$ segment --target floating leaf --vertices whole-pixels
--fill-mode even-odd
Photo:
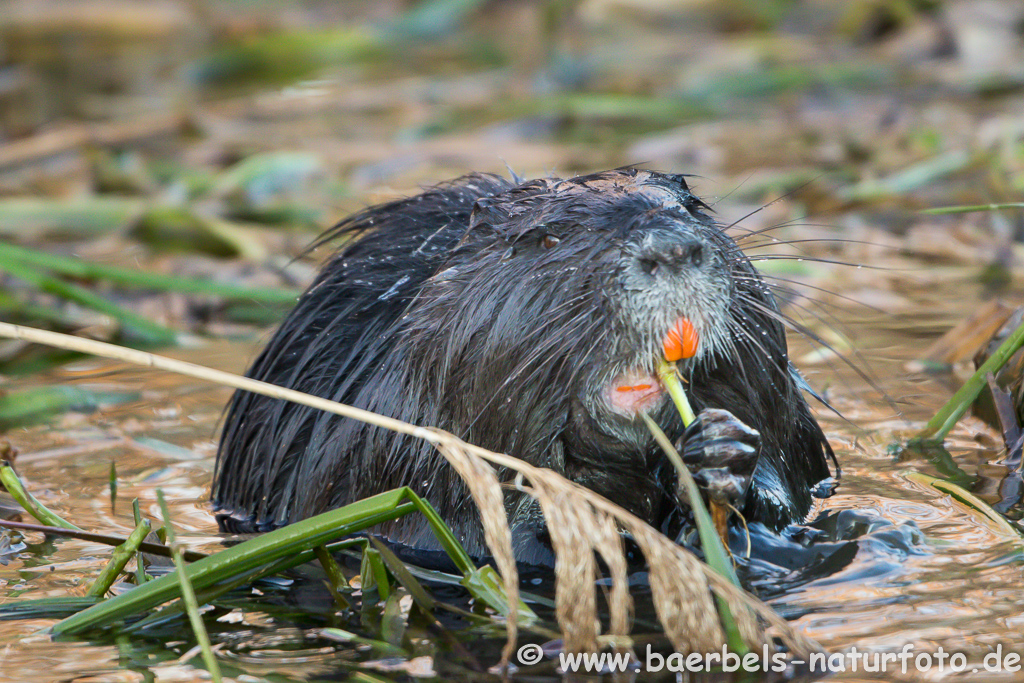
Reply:
[[[905,473],[906,478],[921,485],[929,487],[948,495],[962,507],[979,514],[973,517],[1003,539],[1021,541],[1021,530],[1013,525],[987,503],[970,492],[954,483],[918,472]]]

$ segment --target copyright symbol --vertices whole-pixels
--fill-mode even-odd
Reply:
[[[529,666],[537,663],[543,658],[543,650],[541,646],[537,644],[527,644],[519,648],[517,652],[517,659],[521,664]]]

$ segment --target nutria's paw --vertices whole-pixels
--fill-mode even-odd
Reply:
[[[684,461],[691,471],[697,484],[706,494],[708,499],[722,505],[730,505],[738,509],[743,505],[758,458],[760,439],[759,432],[749,427],[728,411],[719,409],[704,409],[683,433],[678,445]]]

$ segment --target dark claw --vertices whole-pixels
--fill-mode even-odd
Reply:
[[[709,499],[723,505],[727,504],[737,508],[742,507],[758,459],[760,434],[739,420],[728,411],[717,409],[704,409],[685,431],[678,444],[684,461],[693,474],[695,481],[706,493]]]

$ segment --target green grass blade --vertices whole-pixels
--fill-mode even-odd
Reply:
[[[1024,209],[1024,202],[1013,202],[1009,203],[1000,203],[976,205],[966,205],[939,207],[932,208],[919,211],[919,213],[929,215],[941,215],[996,211],[1012,209]]]
[[[33,599],[27,599],[0,605],[0,620],[41,619],[49,619],[62,618],[81,611],[96,604],[100,599],[93,596],[62,596]]]
[[[395,646],[387,642],[363,637],[339,628],[327,628],[319,630],[320,635],[338,642],[351,643],[370,647],[380,656],[395,656],[408,657],[409,653],[403,648]],[[363,680],[381,681],[379,683],[390,683],[391,679],[365,678]],[[351,677],[346,680],[356,680]]]
[[[659,366],[658,371],[659,378],[666,388],[682,419],[684,427],[688,427],[696,418],[683,389],[682,385],[677,376],[675,364],[662,362]]]
[[[736,587],[740,585],[731,561],[715,529],[714,524],[701,496],[698,488],[684,463],[680,472],[680,480],[689,499],[707,564],[732,582]],[[653,419],[642,413],[646,423],[656,440],[669,456],[673,463],[677,461],[682,465],[682,458],[671,442]]]
[[[404,502],[407,489],[396,489],[295,523],[209,556],[190,565],[187,570],[196,589],[202,589],[241,574],[307,550],[312,558],[312,549],[331,541],[407,514],[415,509],[411,503]],[[72,634],[103,626],[157,606],[176,597],[179,590],[178,571],[148,582],[124,594],[117,596],[55,624],[51,629],[55,634]]]
[[[28,523],[16,522],[10,520],[0,519],[0,528],[9,528],[41,533],[58,537],[76,538],[90,542],[115,547],[124,543],[127,539],[122,537],[89,532],[76,528],[71,528],[52,525],[40,525]],[[146,553],[166,557],[172,557],[168,547],[156,543],[144,542],[139,545],[139,550]],[[195,551],[185,551],[185,559],[191,562],[201,560],[209,555]]]
[[[200,648],[205,665],[214,683],[221,683],[222,679],[218,662],[212,650],[211,643],[199,610],[199,606],[188,575],[181,547],[177,544],[169,510],[164,497],[162,489],[157,488],[157,497],[167,534],[168,544],[171,548],[176,569],[180,578],[179,582],[182,599],[185,605],[193,631]]]
[[[482,600],[501,615],[508,615],[508,599],[501,579],[494,567],[488,565],[478,568],[444,521],[429,502],[417,496],[410,489],[411,500],[425,516],[442,548],[463,575],[462,585],[468,589],[475,597]],[[537,620],[536,614],[520,599],[518,603],[519,609],[518,618],[521,623],[527,624]]]
[[[922,161],[884,178],[867,180],[843,189],[838,193],[841,198],[848,201],[870,201],[883,198],[902,195],[919,189],[939,179],[965,169],[977,159],[968,152],[963,150],[953,150]]]
[[[327,65],[367,59],[381,50],[380,40],[366,31],[355,29],[337,29],[333,30],[307,30],[277,31],[232,42],[198,61],[195,71],[196,77],[203,83],[229,83],[234,86],[246,81],[291,83]]]
[[[689,501],[707,564],[737,587],[741,587],[730,557],[724,546],[692,476],[675,447],[652,418],[645,413],[641,413],[649,429],[676,469],[679,479]],[[689,426],[696,418],[683,389],[674,363],[660,362],[658,370],[659,377],[669,393],[681,416],[684,426]],[[749,650],[739,631],[730,609],[724,600],[716,596],[716,601],[723,629],[730,647],[741,656]]]
[[[9,494],[36,519],[45,525],[81,531],[79,527],[65,520],[49,510],[29,492],[25,488],[13,468],[8,462],[4,461],[0,465],[0,481]]]
[[[120,574],[128,562],[137,551],[139,546],[150,530],[151,526],[148,520],[142,520],[129,536],[125,543],[116,547],[113,552],[110,560],[93,583],[87,592],[87,596],[103,597]]]
[[[116,514],[117,490],[118,492],[117,476],[116,461],[112,459],[110,465],[108,475],[108,487],[110,495],[110,504],[111,514]]]
[[[386,600],[391,593],[389,580],[387,571],[380,554],[375,548],[365,547],[362,556],[360,577],[361,589],[363,595],[362,604],[364,608],[370,604],[369,595],[376,591],[378,598],[375,602]]]
[[[74,313],[55,309],[28,301],[24,301],[8,292],[0,290],[0,312],[6,320],[13,321],[18,318],[25,320],[32,320],[49,323],[62,328],[72,328],[81,323]]]
[[[109,281],[119,285],[190,294],[199,294],[220,296],[229,299],[249,300],[270,303],[294,303],[301,292],[291,289],[255,288],[137,270],[83,261],[69,257],[9,244],[0,244],[0,262],[15,262],[44,269],[70,277]]]
[[[402,614],[401,602],[402,594],[393,591],[385,602],[381,616],[380,629],[383,640],[399,648],[401,647],[408,625]]]
[[[333,550],[339,545],[334,540],[415,511],[424,512],[449,555],[464,574],[463,584],[477,597],[501,614],[507,613],[508,601],[499,578],[492,567],[477,568],[433,508],[408,488],[401,488],[378,495],[268,533],[195,562],[186,569],[199,596],[205,599],[213,599],[230,589],[258,577],[290,568],[316,559],[316,548],[329,543],[327,550]],[[52,631],[59,634],[75,634],[91,628],[101,628],[174,599],[178,593],[178,581],[177,572],[149,581],[129,592],[110,599],[53,626]],[[536,614],[520,600],[520,622],[536,621]],[[391,569],[403,587],[402,572]],[[388,565],[388,557],[381,552],[382,568]],[[414,588],[406,587],[415,597]],[[365,539],[357,539],[356,543],[365,543]]]
[[[347,585],[344,576],[338,563],[326,548],[326,546],[320,546],[314,549],[316,557],[327,575],[327,586],[332,595],[336,606],[338,610],[345,610],[350,606],[348,601],[342,593],[342,587]]]
[[[379,554],[382,561],[399,584],[411,595],[413,599],[428,614],[436,605],[436,601],[422,586],[415,578],[405,565],[383,542],[376,538],[371,536],[370,541]]]
[[[197,600],[202,604],[212,603],[224,595],[240,587],[254,583],[264,577],[271,576],[316,559],[315,553],[311,550],[291,555],[271,564],[259,566],[251,570],[233,577],[229,580],[220,582],[210,587],[196,591]],[[168,621],[185,612],[185,607],[181,600],[177,600],[138,621],[119,629],[119,633],[138,633],[153,625]],[[327,546],[330,551],[335,551],[342,547],[350,547],[354,545],[365,545],[365,539],[360,538],[332,543]]]
[[[731,559],[726,552],[691,474],[673,445],[654,420],[645,413],[640,413],[656,440],[677,467],[680,479],[689,500],[707,564],[735,585],[740,586]],[[726,601],[715,595],[721,622],[728,644],[732,651],[742,657],[749,649],[738,628]]]
[[[986,384],[986,376],[1001,369],[1024,343],[1024,322],[997,348],[997,349],[934,416],[912,441],[942,441],[961,417],[965,414]]]
[[[116,305],[94,293],[76,285],[62,281],[32,267],[26,265],[10,255],[0,252],[0,270],[28,283],[42,291],[61,297],[110,316],[148,343],[163,344],[174,344],[177,340],[177,333],[172,330]]]
[[[135,577],[137,586],[146,582],[149,578],[145,571],[145,563],[142,552],[136,552],[136,568]],[[141,525],[144,521],[149,522],[142,516],[138,498],[134,498],[132,502],[133,517],[136,525]]]
[[[410,501],[426,518],[443,551],[450,557],[460,572],[465,575],[475,572],[477,568],[473,561],[441,517],[429,502],[421,498],[409,489]]]

